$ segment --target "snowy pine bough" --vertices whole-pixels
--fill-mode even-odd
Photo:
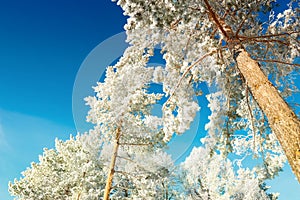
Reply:
[[[107,68],[105,80],[94,87],[96,96],[85,98],[90,108],[87,119],[96,126],[90,132],[64,142],[57,140],[55,149],[45,151],[39,162],[34,164],[23,173],[23,177],[10,184],[10,193],[21,199],[208,199],[277,199],[278,193],[268,193],[265,181],[273,178],[278,175],[287,159],[298,181],[300,178],[300,121],[286,101],[288,97],[298,91],[294,82],[298,75],[299,64],[294,62],[300,54],[299,36],[300,30],[299,1],[290,1],[282,12],[275,12],[277,4],[275,0],[254,1],[250,0],[223,0],[218,1],[198,0],[118,0],[117,3],[128,17],[126,26],[127,41],[130,45],[116,65]],[[184,162],[176,166],[169,155],[164,151],[174,134],[183,134],[188,130],[202,104],[196,101],[195,94],[200,94],[197,85],[205,83],[217,89],[206,95],[211,112],[205,128],[206,136],[200,140],[203,146],[194,148]],[[160,56],[165,60],[165,66],[147,66],[149,61],[155,54],[157,45],[161,48]],[[153,114],[152,106],[165,97],[161,118]],[[149,89],[153,83],[162,84],[162,93],[151,93]]]

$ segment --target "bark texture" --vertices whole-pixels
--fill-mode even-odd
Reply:
[[[117,128],[116,133],[115,141],[114,145],[113,152],[111,159],[110,168],[109,166],[109,171],[105,188],[103,200],[109,200],[109,198],[112,186],[113,178],[115,171],[115,166],[116,160],[118,153],[119,146],[120,132],[120,128]]]
[[[244,48],[240,42],[237,34],[232,31],[231,27],[215,13],[207,0],[204,0],[210,17],[224,37],[228,45],[231,49],[238,68],[240,71],[252,93],[253,97],[267,117],[270,127],[275,134],[281,146],[284,151],[290,165],[300,184],[300,122],[296,115],[281,96],[277,89],[275,87],[268,79],[261,69],[259,63],[251,58],[248,52]]]
[[[236,60],[239,69],[245,79],[247,84],[251,91],[255,100],[263,111],[267,117],[270,126],[272,130],[275,134],[283,149],[290,165],[299,182],[300,182],[300,159],[299,155],[300,147],[300,121],[292,110],[284,100],[276,88],[272,84],[265,75],[260,68],[259,64],[251,58],[244,48],[240,47],[236,52],[237,55]]]

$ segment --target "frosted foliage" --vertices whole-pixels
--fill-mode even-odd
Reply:
[[[149,93],[147,90],[152,80],[160,81],[164,76],[163,68],[155,68],[146,66],[147,61],[152,54],[151,50],[144,51],[140,51],[133,47],[127,49],[123,56],[115,66],[109,67],[106,72],[106,77],[103,83],[99,83],[94,89],[96,94],[95,97],[90,97],[86,98],[87,104],[91,107],[88,117],[88,121],[94,123],[103,138],[104,142],[102,146],[100,158],[103,162],[103,171],[108,173],[114,149],[113,147],[117,140],[119,145],[114,169],[112,188],[110,195],[110,199],[159,199],[172,194],[172,190],[170,189],[173,164],[170,156],[160,150],[165,144],[163,141],[164,136],[162,127],[166,125],[165,119],[152,115],[152,105],[156,103],[162,96],[162,94]],[[181,115],[189,115],[184,112],[192,112],[186,109],[185,111],[180,111]],[[116,140],[116,130],[120,131],[120,136]],[[185,119],[182,119],[181,124],[187,123]],[[192,119],[187,120],[192,121]]]
[[[173,170],[174,170],[174,165],[170,155],[167,154],[159,149],[154,151],[141,151],[142,147],[136,147],[134,152],[131,152],[126,148],[121,147],[118,152],[118,157],[115,169],[116,173],[114,176],[114,189],[111,196],[111,199],[165,199],[166,195],[176,196],[176,190],[171,188],[175,185],[172,181],[172,177],[175,177]],[[101,155],[101,159],[103,159],[106,167],[110,161],[110,156],[113,146],[108,144],[103,147]],[[104,170],[106,170],[105,166]]]
[[[148,68],[144,65],[148,59],[148,55],[144,55],[140,52],[137,52],[133,49],[128,49],[121,60],[113,67],[108,67],[105,80],[103,83],[99,83],[94,89],[96,93],[96,97],[90,97],[86,98],[87,103],[91,108],[87,120],[99,126],[100,133],[110,141],[113,136],[117,126],[123,126],[122,135],[124,135],[123,140],[127,138],[140,138],[142,141],[156,136],[149,132],[154,132],[158,133],[158,126],[161,124],[159,119],[151,117],[151,105],[155,104],[161,97],[161,95],[147,92],[147,85],[153,77],[153,68]],[[149,123],[149,120],[156,120],[156,127]]]
[[[130,55],[134,56],[130,58],[126,54],[123,59],[116,66],[107,68],[106,74],[105,83],[99,83],[94,89],[96,93],[96,97],[92,97],[86,98],[88,105],[92,107],[89,113],[88,120],[96,124],[107,124],[118,123],[121,119],[121,118],[125,113],[140,109],[144,109],[142,102],[146,105],[150,103],[154,104],[159,97],[153,94],[147,94],[145,90],[146,85],[151,79],[153,70],[145,67],[145,63],[148,57],[142,55],[138,52],[133,51]],[[134,71],[134,74],[130,71]]]
[[[276,199],[276,194],[271,195],[267,195],[264,190],[263,187],[254,175],[254,172],[247,168],[246,169],[240,168],[236,173],[231,161],[218,154],[213,154],[206,148],[201,147],[193,149],[190,155],[181,166],[186,173],[185,180],[185,186],[187,190],[188,199],[223,199],[225,200],[230,199],[249,200],[258,199],[263,200]]]
[[[251,0],[219,1],[208,1],[215,14],[221,18],[226,25],[221,24],[226,31],[230,27],[234,35],[224,35],[208,13],[208,9],[204,0],[167,0],[163,1],[149,0],[117,0],[117,4],[121,6],[129,20],[125,26],[128,42],[135,48],[142,52],[147,51],[152,56],[154,47],[158,45],[162,48],[161,53],[165,62],[165,67],[154,68],[152,81],[163,85],[163,92],[168,98],[163,107],[162,127],[165,136],[163,141],[168,141],[174,133],[181,134],[187,130],[200,107],[194,99],[195,85],[204,82],[216,89],[207,96],[211,113],[205,128],[208,134],[202,141],[206,148],[214,156],[205,158],[219,163],[221,158],[233,158],[235,162],[228,160],[222,162],[232,165],[227,169],[239,167],[240,171],[249,171],[252,176],[247,178],[247,184],[255,184],[253,195],[260,195],[259,187],[267,179],[274,178],[282,168],[286,158],[274,134],[270,128],[264,114],[253,98],[247,84],[237,68],[235,60],[231,50],[234,42],[230,43],[223,38],[228,37],[236,37],[253,59],[258,61],[262,70],[279,91],[284,98],[298,91],[293,80],[298,72],[293,63],[299,54],[299,3],[292,1],[288,4],[288,8],[281,13],[277,13],[273,11],[276,1],[272,0],[255,1]],[[248,169],[243,167],[246,159],[254,159],[257,165]],[[244,179],[235,173],[232,179]],[[236,198],[246,198],[250,199],[255,197],[241,197],[242,194],[237,194]],[[218,181],[214,179],[209,181]]]
[[[299,54],[299,7],[293,0],[281,14],[273,12],[274,0],[255,1],[251,0],[214,1],[194,0],[114,0],[124,11],[124,15],[128,16],[126,25],[127,41],[130,45],[116,65],[107,67],[105,80],[94,87],[95,95],[85,99],[90,109],[86,120],[94,124],[94,128],[87,134],[79,135],[64,142],[56,139],[55,149],[45,149],[38,163],[34,163],[23,173],[23,177],[10,184],[10,193],[21,199],[98,199],[102,197],[115,143],[119,145],[117,154],[110,199],[229,199],[243,200],[262,199],[276,199],[278,194],[267,194],[264,181],[277,175],[282,168],[286,158],[275,136],[269,127],[267,119],[255,101],[243,77],[237,68],[232,48],[234,42],[223,39],[236,37],[253,59],[258,61],[262,70],[285,98],[297,91],[293,79],[297,72],[293,63]],[[196,147],[180,166],[183,176],[179,177],[170,156],[162,151],[174,134],[182,134],[188,130],[201,106],[196,100],[195,93],[199,94],[197,85],[204,83],[215,88],[206,95],[210,112],[209,121],[206,125],[207,136],[201,139],[204,147]],[[216,15],[222,17],[223,29],[231,29],[235,35],[226,36],[208,13],[208,8],[205,2],[209,3]],[[154,48],[161,47],[161,55],[165,62],[165,66],[147,66],[149,61],[154,54]],[[167,98],[162,109],[162,117],[153,116],[152,108],[163,96]],[[151,83],[162,84],[162,94],[148,92]],[[249,159],[254,159],[253,166],[246,166]]]
[[[175,192],[170,188],[175,185],[171,181],[171,179],[174,175],[172,171],[174,167],[170,156],[165,153],[160,151],[156,151],[156,152],[152,154],[147,153],[141,154],[136,155],[136,161],[135,165],[136,165],[133,169],[132,173],[135,174],[132,178],[132,182],[136,188],[136,192],[132,195],[132,199],[165,199],[169,196],[174,196]],[[131,166],[126,166],[132,168],[132,163],[127,163]]]
[[[236,111],[239,104],[245,97],[245,84],[241,84],[242,78],[234,66],[234,61],[228,48],[224,48],[223,36],[207,14],[207,9],[203,0],[176,1],[134,0],[120,0],[116,2],[123,8],[125,15],[129,16],[128,21],[125,26],[128,42],[142,51],[146,49],[152,49],[156,45],[160,45],[166,64],[165,68],[160,67],[154,71],[154,82],[162,82],[165,94],[171,96],[169,100],[164,107],[164,126],[165,140],[170,139],[173,133],[184,133],[191,120],[183,121],[172,114],[182,107],[189,109],[190,105],[176,105],[180,102],[192,102],[191,83],[207,82],[216,86],[222,94],[224,100],[219,106],[223,109],[216,109],[211,105],[212,112],[207,129],[211,134],[220,135],[225,122],[229,125],[235,124],[231,131],[251,126],[251,121],[249,116],[244,120],[236,120],[229,116]],[[220,16],[226,15],[225,20],[232,30],[238,32],[247,50],[254,58],[270,60],[287,60],[292,62],[299,53],[299,47],[298,43],[299,33],[294,31],[299,30],[299,12],[290,4],[289,8],[281,14],[275,17],[272,10],[273,0],[267,0],[260,2],[247,0],[245,1],[214,1],[210,2],[212,9]],[[293,83],[293,67],[287,64],[281,63],[276,64],[267,62],[260,63],[267,76],[272,75],[272,80],[282,92],[282,95],[289,95],[296,90]],[[263,22],[258,16],[258,12],[265,12],[269,14],[269,20]],[[280,34],[269,39],[263,35]],[[195,117],[195,113],[189,112],[188,119]],[[249,101],[251,108],[256,106],[254,101]],[[237,117],[243,118],[245,114]],[[228,14],[229,10],[233,14]]]
[[[105,83],[100,83],[95,87],[96,97],[90,97],[86,98],[87,103],[91,108],[87,119],[95,124],[99,124],[101,131],[109,137],[111,137],[116,124],[122,123],[131,126],[137,124],[136,128],[141,129],[140,124],[151,126],[151,129],[156,128],[149,124],[149,120],[155,120],[158,129],[162,125],[165,136],[164,141],[168,141],[174,133],[181,134],[188,129],[190,124],[193,120],[199,108],[198,104],[193,99],[193,89],[188,83],[189,80],[183,80],[181,85],[176,90],[176,94],[171,91],[174,86],[174,77],[180,78],[180,72],[175,70],[167,72],[168,66],[164,69],[161,67],[146,67],[146,63],[151,55],[151,50],[147,53],[139,51],[132,47],[127,50],[119,62],[113,67],[107,69]],[[162,96],[161,94],[151,94],[147,93],[147,85],[152,81],[158,83],[162,82],[165,84],[163,89],[166,95],[173,94],[173,98],[165,108],[163,112],[163,117],[160,119],[150,116],[151,110],[151,104],[155,104]],[[140,123],[133,122],[137,117],[140,117]],[[131,131],[126,135],[135,133],[134,129],[130,129]],[[167,60],[167,66],[172,62]],[[135,134],[141,133],[139,130]],[[126,127],[126,131],[130,127]],[[176,116],[173,111],[176,111]]]
[[[24,171],[20,180],[15,179],[13,183],[9,183],[9,190],[11,194],[17,197],[21,200],[36,199],[57,199],[64,200],[69,199],[71,200],[80,198],[81,199],[85,199],[96,200],[102,195],[105,178],[103,170],[103,164],[99,157],[99,149],[101,142],[98,137],[91,142],[90,139],[94,133],[91,132],[90,134],[78,135],[74,139],[71,135],[70,139],[64,142],[57,139],[55,141],[55,149],[44,149],[43,155],[39,156],[39,162],[35,163],[36,162],[31,163],[31,167]]]

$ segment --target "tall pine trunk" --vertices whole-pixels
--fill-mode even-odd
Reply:
[[[292,110],[284,100],[281,96],[276,88],[272,84],[265,75],[260,68],[259,64],[251,58],[249,54],[240,46],[236,51],[236,58],[237,66],[244,77],[248,86],[250,89],[255,100],[263,111],[267,117],[270,126],[272,130],[275,134],[283,149],[290,165],[299,182],[300,182],[300,159],[299,155],[300,151],[300,121]]]
[[[252,93],[253,97],[267,117],[270,126],[277,138],[281,146],[284,151],[290,165],[300,184],[300,121],[292,110],[281,96],[277,89],[274,86],[268,79],[261,69],[259,63],[251,58],[251,57],[241,44],[231,28],[222,20],[219,17],[212,9],[212,8],[208,2],[208,0],[204,0],[208,10],[210,17],[223,35],[226,41],[231,48],[235,60],[240,71]]]
[[[109,198],[112,186],[113,178],[115,171],[115,166],[116,160],[118,153],[119,146],[120,134],[120,127],[118,127],[116,131],[115,141],[112,155],[107,180],[105,188],[103,200],[109,200]]]

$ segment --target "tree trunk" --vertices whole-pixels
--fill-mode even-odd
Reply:
[[[113,153],[111,159],[110,168],[109,166],[109,171],[106,184],[104,193],[104,197],[103,200],[109,200],[110,193],[112,186],[113,177],[115,172],[115,165],[118,152],[119,145],[120,133],[120,128],[118,127],[116,131],[115,143],[114,144]]]
[[[267,117],[270,126],[277,138],[283,149],[294,174],[295,174],[299,182],[300,184],[300,121],[292,110],[281,96],[277,89],[274,86],[268,79],[261,69],[259,63],[252,59],[250,55],[246,51],[239,41],[239,39],[229,26],[213,11],[207,0],[204,0],[210,16],[224,37],[229,46],[233,52],[233,56],[237,64],[238,69],[239,69],[252,93],[253,97]]]
[[[300,159],[299,155],[300,149],[300,122],[295,114],[281,96],[276,88],[275,88],[262,71],[258,63],[252,59],[245,49],[240,46],[236,51],[236,61],[239,69],[252,93],[255,100],[268,118],[269,125],[279,141],[285,153],[289,163],[291,167],[299,182],[300,182]]]

